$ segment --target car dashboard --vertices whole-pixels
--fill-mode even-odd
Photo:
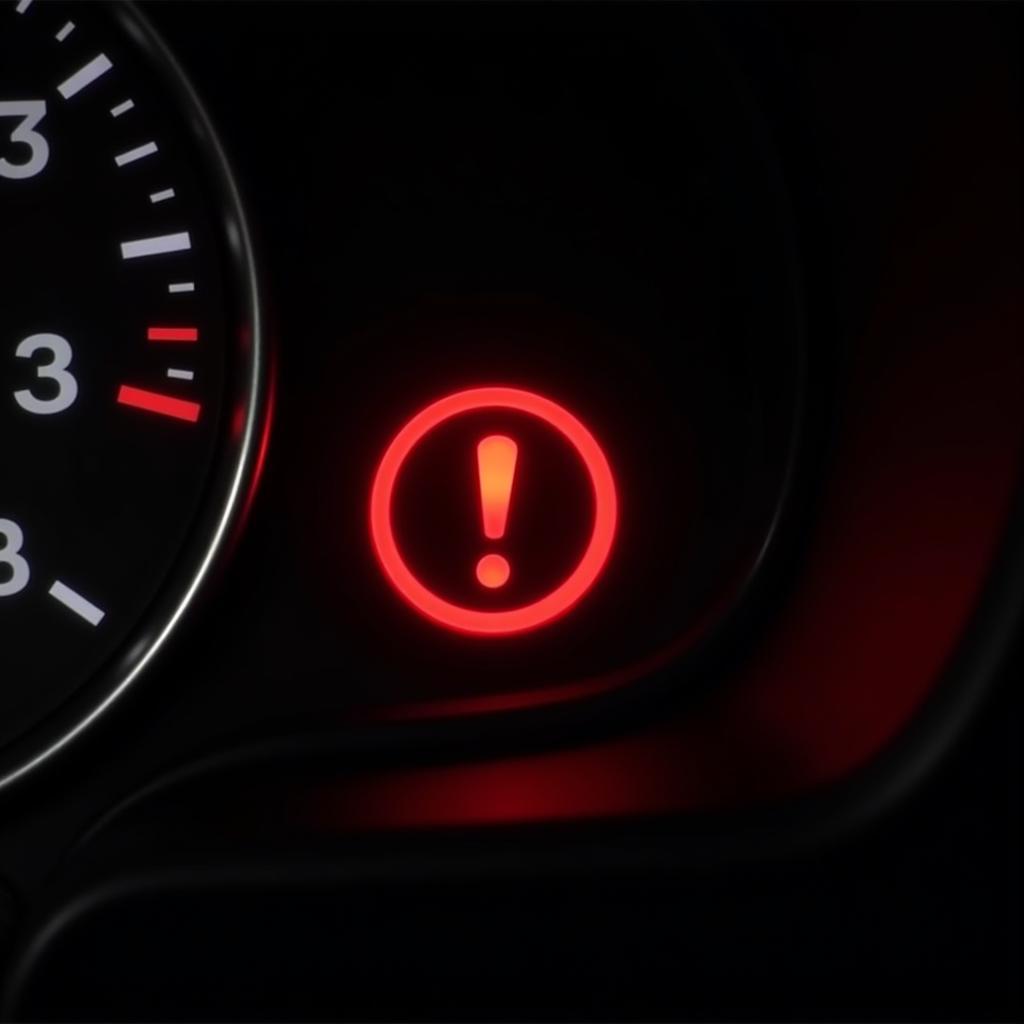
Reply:
[[[403,1019],[1010,1020],[1020,1011],[1019,687],[1023,604],[1020,10],[1011,6],[573,3],[76,3],[6,0],[0,10],[0,207],[4,224],[0,397],[0,933],[5,1020]]]

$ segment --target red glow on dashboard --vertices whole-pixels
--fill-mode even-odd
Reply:
[[[574,607],[599,577],[609,557],[617,528],[617,493],[609,463],[596,439],[580,420],[558,404],[535,393],[508,387],[484,387],[457,392],[432,403],[409,420],[389,445],[377,469],[371,493],[370,526],[375,553],[387,578],[406,602],[431,621],[457,631],[484,636],[501,636],[527,631],[554,621]],[[506,409],[525,413],[540,419],[570,442],[583,462],[591,482],[595,516],[590,537],[580,561],[566,579],[541,598],[525,605],[505,610],[476,609],[455,604],[434,593],[413,573],[400,552],[392,521],[392,502],[397,481],[404,463],[428,433],[456,415],[488,409]],[[504,535],[518,450],[511,438],[495,436],[484,438],[477,450],[480,489],[485,534],[496,539]],[[477,579],[490,589],[503,585],[502,570],[511,571],[506,560],[486,557],[477,565]]]
[[[721,811],[791,798],[846,781],[897,740],[948,669],[957,667],[957,646],[975,617],[1018,496],[1024,432],[1021,278],[1003,263],[1013,237],[1003,218],[969,216],[960,204],[949,223],[936,220],[934,193],[922,188],[901,215],[905,231],[894,236],[887,272],[879,281],[880,306],[851,347],[832,459],[800,574],[791,591],[779,593],[779,618],[729,677],[699,700],[687,701],[633,736],[593,739],[565,750],[388,771],[340,781],[309,798],[308,814],[321,827],[346,832],[362,828],[477,827],[486,823],[556,821],[626,815]],[[388,717],[406,718],[509,711],[592,694],[579,685],[389,708]],[[1018,185],[1007,162],[963,192],[1005,195]],[[935,157],[954,159],[964,151],[962,137],[943,123],[935,128],[944,145]]]

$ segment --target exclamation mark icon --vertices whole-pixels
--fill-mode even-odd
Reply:
[[[492,435],[484,438],[477,444],[477,461],[484,535],[490,540],[500,540],[505,534],[518,450],[516,442],[504,435]],[[493,589],[501,587],[509,580],[510,566],[506,558],[496,553],[489,553],[481,557],[476,567],[477,580],[484,586]]]

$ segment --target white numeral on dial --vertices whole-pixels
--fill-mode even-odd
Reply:
[[[13,162],[5,157],[0,158],[0,177],[12,179],[23,179],[32,177],[44,170],[49,158],[49,146],[47,140],[35,129],[47,112],[45,100],[26,100],[24,101],[0,101],[0,117],[18,117],[23,120],[11,131],[9,138],[11,142],[28,147],[27,159],[19,163]]]
[[[23,542],[23,533],[19,526],[11,520],[0,518],[0,598],[14,595],[24,589],[30,578],[29,564],[20,553]]]
[[[51,353],[53,359],[36,367],[37,377],[57,384],[57,393],[49,398],[37,398],[28,388],[14,392],[14,398],[22,408],[33,414],[46,415],[62,412],[73,404],[78,394],[77,380],[68,369],[72,359],[72,349],[67,340],[57,334],[41,333],[27,337],[19,343],[15,353],[20,358],[30,358],[38,352],[43,351]]]

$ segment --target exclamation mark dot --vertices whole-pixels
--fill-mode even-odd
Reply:
[[[489,540],[500,540],[505,534],[518,450],[516,443],[511,438],[500,435],[492,435],[482,439],[477,446],[477,462],[484,533]],[[496,553],[489,553],[481,557],[476,566],[477,579],[483,586],[493,589],[503,586],[510,578],[510,566],[506,558]]]

